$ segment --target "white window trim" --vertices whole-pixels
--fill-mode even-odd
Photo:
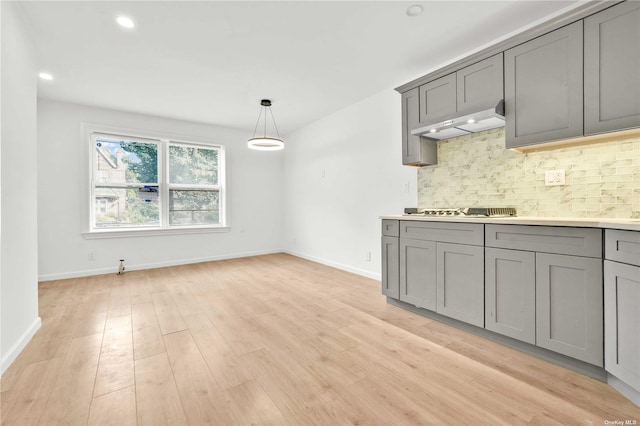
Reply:
[[[197,138],[166,134],[158,134],[151,132],[112,126],[88,123],[81,123],[81,140],[84,147],[84,156],[86,160],[84,168],[84,178],[81,184],[82,197],[86,199],[82,203],[82,226],[81,235],[86,239],[133,237],[163,235],[196,234],[230,232],[227,209],[227,179],[226,154],[224,146],[201,140]],[[93,182],[94,154],[91,142],[95,133],[121,136],[127,138],[139,138],[147,141],[156,142],[164,148],[160,150],[158,167],[159,183],[163,198],[168,201],[160,204],[160,226],[148,227],[129,227],[117,229],[92,229],[95,212],[93,208],[92,198],[94,187]],[[223,165],[223,170],[218,176],[220,224],[212,225],[168,225],[168,206],[169,184],[163,181],[168,159],[169,151],[168,146],[173,143],[198,147],[206,147],[219,149],[218,162]]]

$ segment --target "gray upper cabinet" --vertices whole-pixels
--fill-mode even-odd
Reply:
[[[506,147],[511,148],[575,137],[583,136],[583,22],[579,21],[507,50],[504,57],[505,89]]]
[[[457,90],[457,111],[463,115],[495,107],[499,101],[503,99],[504,94],[503,73],[503,54],[499,54],[494,56],[456,72]]]
[[[437,122],[451,114],[456,112],[456,74],[454,73],[423,85],[419,87],[420,105],[420,114],[419,119],[420,123],[427,124]]]
[[[417,136],[411,135],[411,131],[418,126],[420,118],[419,116],[420,106],[419,88],[417,87],[401,95],[402,107],[402,161],[404,165],[420,166],[437,164],[437,146],[433,141]]]
[[[630,128],[640,127],[640,2],[628,1],[589,17],[584,22],[584,41],[585,45],[584,68],[584,79],[585,115],[584,131],[585,135],[594,134]]]

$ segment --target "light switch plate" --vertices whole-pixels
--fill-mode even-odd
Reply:
[[[551,170],[545,171],[545,186],[556,186],[565,185],[565,169],[558,169],[556,170]]]

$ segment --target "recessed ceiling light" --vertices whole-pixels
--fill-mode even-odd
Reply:
[[[130,29],[135,27],[135,23],[134,22],[131,18],[124,16],[119,16],[116,20],[119,25],[125,28],[126,28]]]
[[[430,128],[430,133],[436,133],[437,131],[437,129],[433,128],[431,130]]]
[[[412,5],[407,8],[406,13],[408,16],[413,17],[420,15],[423,11],[424,10],[422,6],[415,4],[417,5]]]
[[[475,123],[475,119],[470,119],[466,122],[469,124],[471,124]]]
[[[49,73],[45,72],[40,72],[38,75],[40,79],[49,81],[52,80],[53,80],[53,76]]]

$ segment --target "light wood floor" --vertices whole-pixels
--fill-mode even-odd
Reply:
[[[605,384],[387,304],[378,282],[282,254],[176,267],[42,283],[40,287],[40,312],[44,325],[1,380],[2,425],[97,424],[129,425],[272,424],[276,425],[405,424],[535,425],[604,424],[605,420],[636,420],[640,425],[640,409]]]

